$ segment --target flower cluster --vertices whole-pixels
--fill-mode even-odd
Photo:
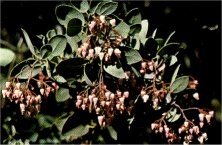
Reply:
[[[77,98],[76,103],[76,107],[83,110],[87,110],[90,112],[94,112],[98,115],[98,119],[99,125],[105,127],[105,126],[110,124],[113,119],[115,114],[118,113],[122,114],[123,112],[127,110],[126,107],[127,107],[125,104],[125,100],[127,100],[129,96],[129,92],[127,91],[123,91],[125,92],[118,91],[115,93],[112,92],[108,90],[104,84],[99,84],[90,91],[87,89],[79,94],[76,98]]]
[[[38,90],[35,90],[35,88],[29,84],[29,80],[28,83],[28,85],[25,85],[25,83],[16,82],[14,81],[5,83],[5,89],[2,90],[2,92],[3,98],[7,98],[8,99],[12,102],[14,101],[17,104],[19,104],[21,113],[22,115],[26,115],[30,116],[39,112],[40,112],[41,103],[44,96],[44,98],[47,98],[49,96],[50,92],[54,92],[55,89],[58,89],[58,85],[54,82],[51,82],[51,87],[45,79],[47,79],[41,71],[39,74],[39,80],[32,78],[30,79],[37,81]]]
[[[123,39],[123,38],[114,28],[116,25],[116,20],[114,19],[107,18],[107,17],[102,15],[100,16],[94,16],[94,19],[90,22],[89,23],[89,30],[91,34],[89,38],[78,48],[78,55],[84,58],[88,59],[92,59],[99,56],[100,60],[104,60],[103,59],[107,62],[111,60],[110,59],[113,53],[118,58],[120,58],[121,54],[121,51],[117,48],[115,47],[119,46]],[[101,46],[94,45],[100,40],[93,40],[94,35],[95,37],[95,35],[101,37],[99,38],[104,38],[104,39],[100,41],[104,41],[99,45]],[[114,32],[112,33],[116,35],[114,36],[110,36],[110,32]],[[109,24],[106,19],[110,19]],[[93,41],[93,44],[89,42],[92,41]]]

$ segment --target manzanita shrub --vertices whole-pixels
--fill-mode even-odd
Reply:
[[[76,3],[58,5],[55,10],[55,13],[60,26],[55,29],[48,31],[46,35],[36,35],[43,42],[41,47],[33,46],[28,34],[23,28],[22,31],[27,44],[33,56],[16,65],[11,72],[11,80],[6,83],[2,92],[3,98],[16,104],[20,109],[21,115],[25,117],[35,117],[45,111],[41,109],[42,104],[52,97],[60,104],[64,104],[64,109],[57,113],[57,118],[51,119],[49,117],[43,121],[50,120],[49,127],[55,126],[59,135],[59,140],[55,143],[71,143],[77,141],[80,143],[99,143],[103,142],[92,138],[98,137],[98,132],[102,130],[106,130],[110,133],[110,137],[118,143],[119,137],[121,135],[113,124],[121,125],[122,119],[128,123],[126,133],[133,129],[133,124],[138,120],[143,120],[154,135],[160,138],[160,143],[179,143],[188,144],[191,142],[198,143],[204,143],[208,139],[205,127],[211,123],[211,119],[214,115],[214,111],[204,108],[192,107],[193,102],[199,100],[199,95],[196,89],[199,81],[188,75],[184,75],[180,70],[180,65],[178,61],[178,54],[181,49],[180,43],[170,41],[171,36],[176,32],[172,32],[167,39],[156,38],[157,29],[153,32],[151,36],[148,36],[148,20],[142,20],[141,15],[137,8],[131,10],[122,18],[114,14],[118,6],[118,2],[103,1],[105,2],[90,2],[83,0],[79,6],[72,5]],[[74,119],[85,117],[85,121],[81,122],[73,128],[69,128],[64,130],[64,126],[70,126],[65,124],[72,124],[69,120],[74,117]],[[38,143],[38,136],[35,137],[29,142]],[[50,105],[43,109],[51,108]],[[145,113],[148,117],[143,118]]]

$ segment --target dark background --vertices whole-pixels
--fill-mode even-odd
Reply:
[[[212,99],[216,99],[221,102],[221,1],[153,1],[146,3],[142,1],[138,2],[134,1],[126,2],[128,10],[135,7],[139,7],[142,14],[142,19],[148,19],[149,23],[149,28],[148,35],[151,35],[154,29],[158,27],[157,36],[165,38],[173,31],[177,31],[173,39],[179,42],[184,42],[187,47],[184,51],[190,61],[190,66],[183,62],[183,65],[185,73],[190,74],[196,78],[199,82],[198,90],[200,94],[201,100],[200,100],[202,107],[209,107],[213,109],[215,108],[211,104]],[[43,34],[45,35],[48,30],[53,28],[58,23],[54,14],[55,6],[62,2],[54,1],[11,1],[1,1],[1,35],[2,39],[6,39],[14,43],[18,42],[17,38],[23,35],[20,28],[24,28],[33,37],[39,34]],[[221,143],[221,123],[219,120],[214,127],[210,131],[210,143]],[[36,37],[33,40],[35,44]],[[186,59],[182,58],[180,59],[184,60]],[[6,30],[7,36],[5,33]]]

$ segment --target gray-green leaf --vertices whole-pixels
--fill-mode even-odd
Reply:
[[[175,80],[170,87],[170,92],[173,93],[178,93],[186,89],[188,85],[189,81],[189,76],[184,76],[180,77],[176,79]]]
[[[14,58],[15,60],[15,56],[14,52],[9,49],[4,48],[0,48],[0,55],[1,53],[0,62],[0,66],[5,66],[12,62],[13,60]]]
[[[69,93],[69,89],[65,88],[59,88],[56,92],[56,101],[59,102],[63,102],[69,99],[70,97],[71,99],[71,95]]]
[[[141,61],[142,59],[141,55],[140,54],[137,50],[131,49],[126,49],[128,50],[124,51],[127,63],[128,64],[130,65]]]
[[[111,139],[117,140],[117,133],[115,129],[111,126],[108,126],[107,128],[109,132],[111,137],[113,138]]]
[[[124,38],[127,38],[130,30],[130,26],[128,25],[123,21],[122,21],[116,26],[115,30],[121,34]]]
[[[65,133],[64,134],[65,137],[71,137],[75,139],[76,139],[85,135],[89,132],[89,128],[85,126],[81,125],[78,126],[72,129]]]
[[[114,64],[116,65],[112,65],[104,66],[104,70],[109,74],[117,78],[125,78],[125,74],[123,69],[121,65],[119,64]]]

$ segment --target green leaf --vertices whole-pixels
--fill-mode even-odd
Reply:
[[[65,88],[59,88],[56,92],[56,101],[59,102],[63,102],[69,99],[70,97],[71,99],[71,95],[69,93],[69,89]]]
[[[115,27],[115,30],[121,34],[124,38],[127,38],[128,36],[128,34],[130,30],[130,26],[125,23],[126,22],[122,21]]]
[[[141,30],[139,33],[139,37],[142,44],[145,44],[146,36],[148,32],[148,20],[143,20],[141,23],[141,27],[142,25]]]
[[[136,24],[140,24],[141,22],[141,16],[140,12],[138,8],[135,8],[131,10],[126,14],[126,21],[130,22],[128,23],[132,25]]]
[[[184,76],[180,77],[176,79],[175,80],[170,87],[170,92],[173,93],[178,93],[186,89],[188,85],[189,81],[189,76]]]
[[[78,46],[78,41],[77,43],[75,37],[69,37],[67,34],[66,37],[67,41],[70,46],[72,50],[72,52],[77,52]]]
[[[83,13],[88,11],[90,7],[88,1],[86,0],[82,0],[81,4],[80,5],[80,11]]]
[[[19,79],[28,79],[29,77],[33,77],[37,75],[42,69],[41,70],[41,66],[37,65],[33,68],[32,69],[29,65],[25,65],[27,66],[23,67],[23,69],[22,69],[20,74],[18,76]]]
[[[82,28],[82,21],[80,19],[74,18],[72,19],[68,22],[67,29],[67,35],[72,37],[73,36],[74,36],[81,32]]]
[[[86,64],[84,68],[84,79],[86,83],[90,86],[94,86],[93,85],[92,79],[93,73],[97,72],[95,70],[94,72],[91,64]]]
[[[153,38],[154,39],[156,35],[157,29],[157,27],[152,34],[151,38]]]
[[[167,55],[171,54],[175,54],[179,49],[179,43],[168,43],[168,44],[158,49],[157,53],[155,54],[162,56],[165,54],[169,54]]]
[[[153,79],[154,75],[153,73],[148,73],[150,74],[146,73],[145,72],[144,78],[147,79]]]
[[[64,126],[67,121],[70,117],[74,115],[74,112],[68,112],[70,113],[66,113],[62,115],[58,118],[56,119],[54,123],[59,131],[62,132]]]
[[[33,55],[37,57],[35,51],[35,50],[31,41],[27,33],[24,29],[21,29],[23,33],[28,47]]]
[[[101,2],[98,3],[93,7],[89,9],[90,14],[93,15],[96,11]]]
[[[172,66],[173,65],[178,61],[176,56],[174,55],[171,56],[170,65],[168,66]]]
[[[0,55],[1,53],[0,62],[0,66],[5,66],[12,62],[13,60],[14,58],[15,60],[15,56],[14,52],[9,49],[4,48],[0,48]]]
[[[31,58],[29,58],[25,60],[20,62],[14,66],[10,73],[10,76],[14,76],[21,71],[21,67],[22,68],[28,64],[31,64],[35,62],[35,59]]]
[[[84,58],[71,58],[73,59],[68,59],[61,62],[60,62],[56,68],[57,73],[62,76],[66,79],[68,78],[77,77],[79,75],[83,76],[83,65],[87,63],[89,61],[82,59]]]
[[[47,128],[52,127],[52,124],[54,120],[54,117],[47,115],[38,114],[37,119],[38,117],[38,121],[40,128]]]
[[[66,83],[67,82],[66,79],[63,79],[65,78],[59,75],[56,75],[53,77],[57,82],[62,83]]]
[[[56,36],[56,31],[53,29],[49,30],[46,34],[46,37],[49,42],[51,38],[55,36]]]
[[[60,24],[65,26],[66,29],[67,27],[67,25],[70,20],[74,18],[77,18],[81,20],[82,21],[82,25],[86,24],[85,23],[85,19],[82,13],[80,12],[75,8],[69,5],[64,4],[60,4],[62,5],[58,5],[55,9],[55,12],[57,19],[58,20]]]
[[[169,122],[174,122],[178,120],[180,118],[181,114],[180,112],[178,115],[177,110],[175,107],[172,111],[168,112],[166,118],[168,121]]]
[[[72,129],[65,133],[64,134],[63,136],[68,137],[72,137],[72,138],[76,139],[85,135],[89,132],[89,128],[85,126],[81,125],[78,126]]]
[[[107,128],[111,137],[113,138],[111,139],[117,140],[117,133],[115,129],[111,126],[108,126]]]
[[[136,76],[137,77],[141,77],[140,73],[136,70],[136,67],[135,69],[132,65],[131,68],[132,70]]]
[[[44,59],[48,58],[51,54],[52,53],[52,49],[51,45],[47,44],[45,45],[43,45],[40,49],[41,58]]]
[[[173,31],[168,37],[165,42],[164,45],[165,47],[167,45],[170,39],[175,33],[175,31]]]
[[[121,64],[116,62],[114,65],[110,65],[106,66],[104,64],[104,70],[109,74],[117,78],[125,78],[125,74],[123,69],[121,65]]]
[[[142,58],[140,54],[137,50],[131,49],[126,49],[124,52],[126,58],[127,64],[131,65],[132,64],[137,63],[143,60],[142,59]]]
[[[169,92],[168,95],[167,93],[165,100],[166,98],[166,103],[169,104],[172,100],[172,98]]]
[[[175,80],[177,76],[180,66],[180,63],[175,70],[171,79],[171,81],[170,85],[172,85],[172,84]]]
[[[67,43],[67,40],[65,36],[61,35],[58,35],[56,36],[51,39],[50,40],[48,44],[52,46],[52,52],[49,57],[49,60],[56,56],[57,56],[61,55],[64,51],[66,47]]]
[[[135,24],[130,26],[130,30],[129,34],[131,35],[135,35],[135,34],[140,32],[141,30],[141,24]]]
[[[39,136],[40,135],[36,132],[34,132],[29,138],[30,141],[34,143],[36,142]]]
[[[98,6],[96,10],[96,13],[99,15],[109,15],[113,13],[117,8],[118,7],[118,3],[116,2],[101,2]]]

